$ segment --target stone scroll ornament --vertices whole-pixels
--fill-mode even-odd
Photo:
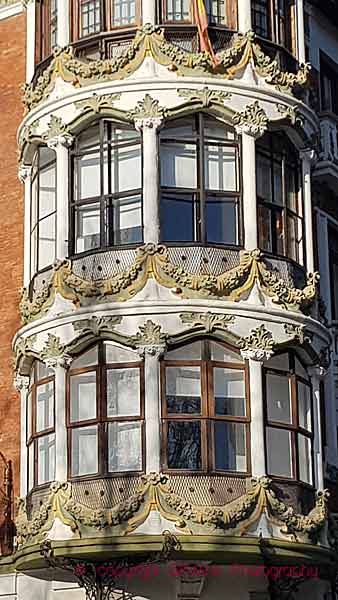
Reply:
[[[135,296],[145,285],[150,277],[154,279],[161,285],[174,290],[182,298],[221,298],[238,302],[244,294],[249,293],[256,281],[264,295],[270,297],[272,301],[285,309],[297,311],[309,307],[317,295],[318,273],[308,274],[306,285],[303,289],[291,287],[275,272],[270,271],[264,261],[262,253],[258,250],[241,252],[239,265],[219,275],[192,274],[169,260],[166,246],[160,245],[148,244],[138,249],[134,262],[126,269],[108,279],[95,282],[84,279],[73,272],[70,259],[57,263],[49,279],[44,286],[30,297],[28,289],[23,290],[20,308],[23,322],[26,323],[43,315],[53,303],[56,294],[60,294],[63,298],[70,301],[77,307],[89,305],[93,300],[97,303],[108,301],[125,301]]]
[[[270,521],[279,526],[282,534],[290,536],[292,540],[317,544],[328,519],[328,491],[318,492],[315,506],[308,515],[297,514],[292,507],[288,506],[278,498],[270,479],[266,477],[251,480],[251,484],[246,494],[224,506],[203,506],[194,504],[174,492],[166,475],[154,473],[142,476],[136,493],[117,505],[109,509],[93,509],[74,500],[71,482],[59,483],[51,483],[49,497],[32,516],[28,517],[26,501],[20,499],[16,521],[18,546],[30,543],[38,543],[45,539],[56,518],[71,529],[77,538],[99,535],[126,535],[135,531],[148,517],[153,509],[158,511],[164,519],[174,523],[178,531],[183,534],[223,534],[234,532],[244,534],[248,528],[258,522],[263,512]]]

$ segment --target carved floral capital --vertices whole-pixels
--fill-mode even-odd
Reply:
[[[29,390],[30,378],[27,376],[25,376],[17,374],[14,379],[13,383],[15,388],[18,392],[25,391]]]
[[[264,324],[262,324],[255,329],[252,329],[250,335],[240,339],[239,344],[243,358],[249,358],[253,360],[260,361],[268,360],[273,355],[274,345],[273,337],[271,332],[267,330]]]

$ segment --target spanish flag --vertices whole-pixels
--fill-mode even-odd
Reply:
[[[199,35],[201,51],[207,52],[211,57],[215,65],[218,63],[218,62],[212,47],[208,32],[208,18],[205,6],[204,0],[191,0],[193,21],[197,26]]]

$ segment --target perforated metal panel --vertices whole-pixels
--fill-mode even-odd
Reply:
[[[49,483],[46,486],[34,492],[27,497],[27,511],[29,519],[32,515],[32,514],[39,510],[40,506],[46,502],[48,498],[49,494]]]
[[[141,482],[140,477],[119,477],[108,479],[100,479],[82,482],[73,482],[73,497],[75,501],[93,509],[108,509],[133,496]]]
[[[183,498],[194,504],[201,505],[205,505],[220,506],[230,502],[245,494],[246,488],[245,479],[226,476],[198,475],[200,476],[180,475],[172,475],[169,480],[170,486],[174,492]]]
[[[290,286],[301,288],[305,286],[306,280],[304,269],[293,264],[286,260],[280,259],[273,259],[264,257],[264,261],[269,269],[273,271]]]
[[[190,273],[197,274],[205,274],[218,275],[233,268],[239,264],[239,250],[222,249],[211,247],[168,247],[168,255],[170,262],[181,267]]]
[[[124,250],[110,250],[106,252],[98,252],[82,257],[75,258],[72,263],[73,272],[77,275],[91,281],[98,281],[107,279],[130,267],[135,260],[137,254],[136,249],[128,249]]]

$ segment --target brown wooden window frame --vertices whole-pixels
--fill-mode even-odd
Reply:
[[[36,4],[36,15],[37,29],[36,34],[37,38],[37,42],[36,46],[38,50],[37,62],[39,62],[51,54],[53,47],[57,45],[57,28],[58,24],[57,17],[57,9],[56,0],[42,0]]]
[[[214,473],[241,476],[248,476],[251,472],[250,427],[251,418],[250,411],[250,397],[248,360],[242,363],[217,361],[209,359],[191,360],[172,360],[164,358],[160,364],[161,383],[162,431],[162,438],[161,459],[163,471],[178,474],[190,473],[199,474]],[[166,398],[166,367],[188,367],[200,367],[201,395],[201,414],[179,413],[181,414],[168,413]],[[181,469],[168,467],[167,447],[168,431],[168,421],[183,422],[201,422],[201,469]],[[215,446],[213,428],[214,422],[223,422],[241,424],[245,426],[246,461],[247,471],[225,470],[215,468]],[[242,371],[244,375],[245,399],[245,416],[216,415],[214,403],[213,372],[215,368],[238,370]],[[223,343],[214,341],[217,344],[221,345],[236,353],[235,349]],[[208,340],[203,342],[204,351],[209,352],[209,346],[205,351],[205,344]]]
[[[38,361],[35,361],[32,368],[30,385],[28,390],[26,411],[27,419],[27,434],[26,439],[27,453],[27,488],[29,492],[33,489],[44,486],[52,480],[38,484],[38,444],[39,440],[50,435],[55,434],[55,375],[49,375],[38,380]],[[53,383],[53,426],[37,431],[37,392],[38,388],[49,383]],[[33,452],[33,473],[32,484],[30,487],[30,462],[29,458],[31,449]],[[28,403],[31,403],[31,410],[29,411]],[[28,423],[29,419],[29,412],[30,414],[30,423]],[[30,431],[30,436],[28,434],[29,429]],[[55,445],[55,437],[54,439],[54,447]]]
[[[145,399],[144,366],[143,361],[110,363],[105,363],[105,342],[101,341],[97,344],[87,348],[83,354],[96,347],[98,351],[98,359],[97,363],[89,366],[69,369],[67,373],[66,390],[66,415],[68,458],[68,479],[75,480],[92,479],[106,477],[112,478],[122,474],[127,476],[138,475],[144,472],[145,466]],[[141,422],[141,444],[142,448],[141,457],[142,467],[140,471],[124,471],[112,472],[108,471],[108,423],[123,422]],[[139,369],[140,395],[140,415],[117,416],[107,417],[107,395],[106,372],[113,369],[130,369]],[[72,475],[72,431],[89,426],[97,426],[97,443],[98,471],[94,473],[90,473],[79,475]],[[88,372],[96,372],[96,417],[88,420],[72,421],[70,417],[71,403],[71,377]]]
[[[252,0],[252,26],[257,35],[270,40],[274,43],[284,47],[294,53],[295,8],[294,0]],[[255,14],[266,14],[266,30],[264,31],[257,26]],[[258,7],[262,9],[260,12]]]
[[[305,264],[305,258],[304,253],[305,249],[304,240],[305,230],[304,219],[303,194],[301,164],[297,156],[296,148],[293,149],[294,157],[294,162],[289,158],[291,155],[291,143],[287,138],[285,133],[282,133],[284,140],[280,137],[282,143],[278,146],[281,150],[276,151],[278,137],[277,133],[268,132],[264,137],[268,139],[269,143],[269,148],[260,145],[260,140],[256,140],[256,161],[257,183],[258,226],[259,244],[260,248],[274,255],[288,258],[300,264]],[[262,156],[270,162],[271,186],[272,196],[270,201],[258,195],[258,156]],[[269,211],[269,228],[271,228],[271,249],[264,247],[261,227],[259,226],[261,222],[260,211],[264,209]],[[288,173],[292,170],[296,188],[295,195],[295,202],[299,211],[296,211],[288,206],[287,189]],[[292,218],[297,223],[297,242],[295,246],[295,256],[290,256],[289,230],[289,222]],[[281,165],[281,174],[282,184],[281,189],[282,201],[280,204],[275,202],[276,188],[274,174],[274,165]],[[278,215],[280,216],[282,228],[281,230],[282,252],[278,252]]]
[[[315,480],[314,447],[314,422],[313,399],[312,386],[310,380],[296,373],[295,364],[295,358],[305,367],[299,357],[292,352],[282,353],[288,355],[289,365],[289,370],[287,371],[273,367],[265,366],[262,367],[263,383],[265,434],[265,447],[267,470],[267,474],[272,478],[284,481],[297,481],[306,486],[313,487]],[[291,467],[293,475],[291,477],[276,475],[268,471],[268,464],[267,457],[268,453],[267,430],[268,427],[273,429],[282,430],[290,432],[291,438]],[[290,392],[291,419],[291,423],[269,420],[268,415],[267,375],[272,374],[287,378]],[[300,479],[299,474],[300,470],[299,463],[298,438],[300,434],[310,440],[311,474],[312,483],[306,482]],[[300,426],[299,421],[298,398],[298,381],[309,388],[309,392],[311,412],[311,431]]]
[[[226,29],[235,30],[237,29],[237,0],[223,0],[225,10],[224,11],[225,15],[224,16],[225,22],[218,21],[218,18],[211,19],[212,15],[210,11],[211,0],[206,7],[209,23],[211,26],[222,27]],[[166,24],[193,24],[193,18],[191,6],[191,2],[187,0],[188,10],[184,11],[184,0],[181,0],[181,6],[180,15],[184,18],[169,18],[169,12],[168,8],[169,0],[162,0],[161,5],[162,16],[161,21]],[[217,0],[217,15],[220,15],[220,6],[221,0]],[[189,14],[186,18],[185,14]],[[173,4],[174,0],[172,0]]]
[[[81,5],[89,4],[90,0],[71,0],[71,26],[72,34],[71,36],[73,41],[97,35],[103,32],[108,32],[133,27],[137,27],[141,25],[141,0],[135,0],[135,20],[129,23],[119,24],[114,24],[114,0],[99,0],[100,9],[99,26],[96,31],[92,31],[85,34],[82,33],[81,13]]]
[[[164,127],[159,136],[159,146],[160,166],[159,187],[161,222],[161,241],[169,244],[173,243],[210,245],[240,248],[243,244],[243,228],[242,175],[241,142],[240,137],[233,131],[234,139],[212,138],[205,140],[204,129],[205,123],[214,121],[220,128],[224,127],[228,132],[233,128],[212,115],[199,112],[191,116],[180,118],[168,123],[168,128]],[[195,165],[196,175],[196,188],[187,188],[162,185],[161,176],[161,160],[162,150],[165,145],[185,146],[187,143],[196,149]],[[235,149],[236,180],[237,186],[236,191],[230,190],[206,189],[205,159],[205,148],[208,146],[230,147]],[[164,202],[175,202],[175,198],[180,196],[191,197],[186,201],[191,205],[192,217],[192,239],[183,240],[179,239],[172,240],[168,239],[164,232],[164,224],[167,220],[162,216],[164,209]],[[208,239],[207,225],[208,221],[206,208],[214,203],[216,198],[220,198],[223,204],[229,203],[236,207],[236,219],[234,236],[238,242],[233,244],[226,241],[216,241]],[[191,138],[170,137],[170,123],[177,123],[177,127],[193,126],[194,133]]]

